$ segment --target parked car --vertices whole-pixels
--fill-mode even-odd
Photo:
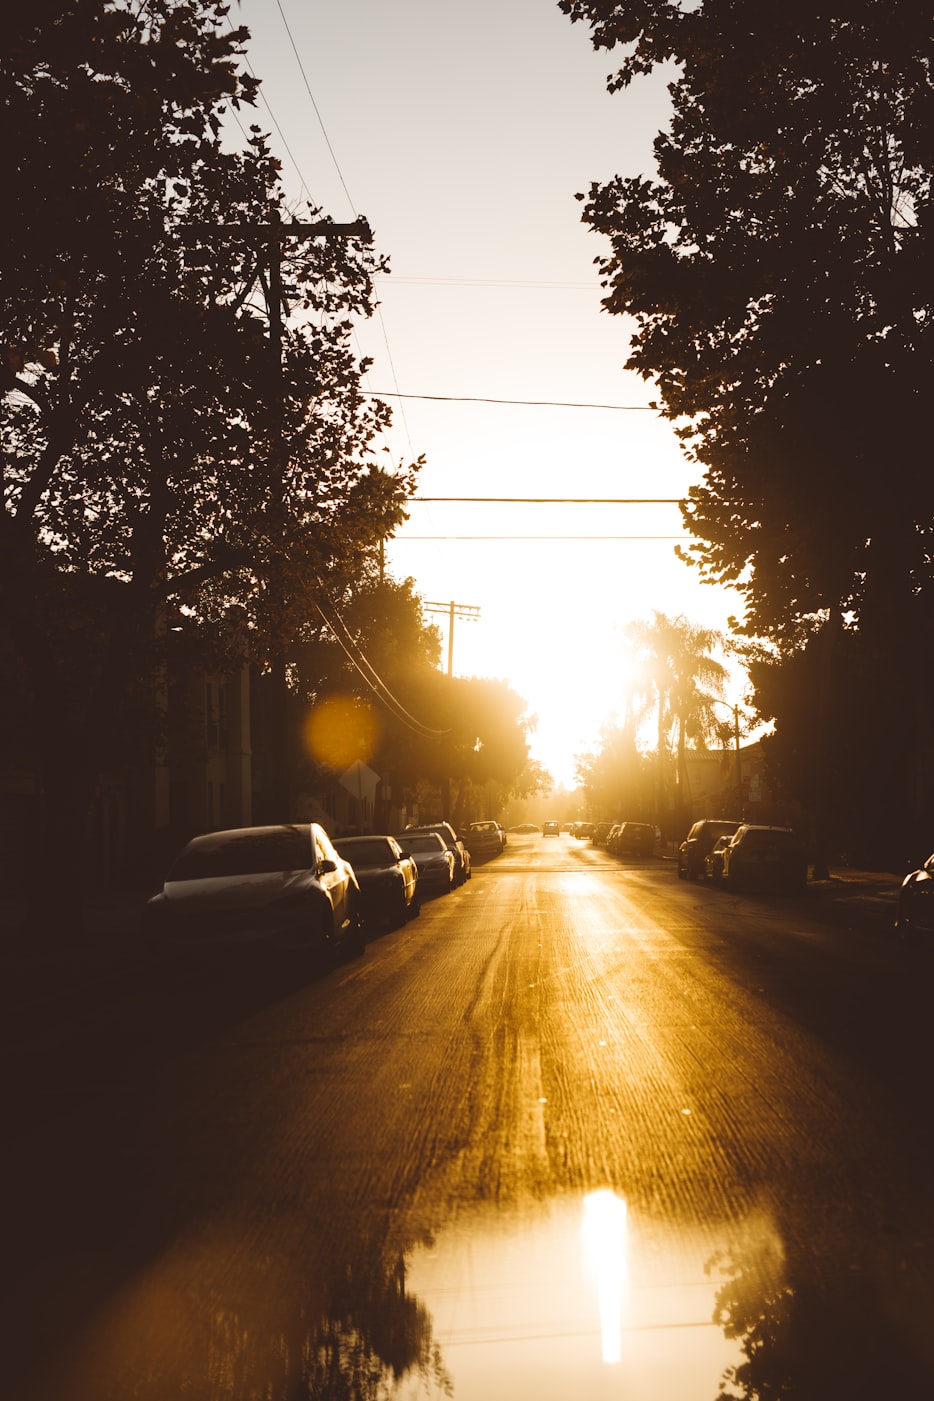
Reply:
[[[161,890],[145,906],[146,927],[153,936],[186,944],[241,944],[263,942],[282,950],[307,949],[315,956],[327,960],[364,951],[361,892],[353,867],[339,855],[323,828],[316,823],[250,827],[219,831],[193,837],[171,864]]]
[[[622,823],[616,837],[616,851],[618,855],[654,855],[656,840],[656,833],[653,825],[640,822],[627,821]]]
[[[606,835],[605,842],[607,849],[611,854],[619,855],[618,843],[618,839],[622,829],[623,823],[613,823],[610,827]]]
[[[576,836],[581,839],[589,839],[592,835],[594,824],[587,821],[581,821],[577,823]]]
[[[704,859],[711,850],[719,837],[724,835],[732,837],[740,825],[739,820],[701,819],[693,824],[686,836],[679,846],[677,856],[677,874],[679,879],[698,880],[704,874]]]
[[[793,828],[742,824],[723,850],[723,881],[730,889],[777,888],[787,890],[804,890],[807,878],[807,860],[805,848]]]
[[[514,833],[528,834],[535,833],[539,831],[537,824],[531,823],[522,823],[511,827],[507,830]]]
[[[420,894],[446,894],[455,888],[456,878],[454,855],[438,831],[406,831],[398,839],[403,852],[414,858],[417,868]]]
[[[723,880],[723,851],[733,838],[723,835],[718,837],[714,845],[704,858],[704,866],[703,877],[715,884],[720,884]]]
[[[471,877],[471,860],[469,852],[465,844],[458,836],[451,824],[446,821],[427,824],[413,824],[407,827],[400,841],[405,844],[409,833],[424,834],[432,831],[440,835],[445,845],[453,853],[455,869],[455,884],[459,886]]]
[[[465,843],[472,859],[479,859],[501,854],[507,842],[506,833],[498,821],[492,820],[482,820],[470,824],[464,837]]]
[[[934,855],[931,855],[919,868],[910,872],[904,879],[898,893],[895,926],[903,935],[911,935],[920,932],[934,933]]]
[[[542,830],[543,835],[547,836],[551,835],[556,836],[560,835],[560,822],[553,820],[548,820],[543,823]]]
[[[599,822],[593,826],[591,834],[591,842],[595,845],[606,845],[607,838],[611,829],[614,824],[607,822]]]
[[[337,839],[334,844],[338,854],[352,866],[360,889],[363,915],[367,924],[399,926],[418,913],[418,868],[414,857],[405,853],[395,838],[387,835],[367,835]]]

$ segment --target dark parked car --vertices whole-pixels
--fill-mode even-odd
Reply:
[[[792,828],[742,824],[722,852],[724,883],[731,889],[774,888],[786,890],[804,890],[807,878],[807,858],[805,848]]]
[[[418,871],[418,880],[420,893],[446,894],[455,888],[456,881],[454,855],[438,831],[407,831],[400,836],[399,842],[403,851],[414,858]]]
[[[591,834],[591,842],[595,845],[606,845],[608,835],[614,824],[607,822],[599,822],[593,826]]]
[[[740,825],[739,820],[703,819],[693,824],[684,840],[680,844],[677,855],[677,874],[680,879],[698,879],[704,875],[704,860],[720,836],[732,836]]]
[[[341,857],[353,867],[360,889],[363,914],[367,924],[397,927],[418,913],[417,893],[418,871],[415,858],[405,853],[394,837],[386,835],[367,835],[339,839],[333,844]]]
[[[464,837],[465,843],[472,859],[479,859],[500,854],[506,845],[507,841],[506,834],[500,823],[494,820],[482,820],[470,824]]]
[[[909,873],[903,881],[898,893],[895,926],[902,934],[909,935],[919,932],[934,933],[934,855],[931,855],[919,868]]]
[[[653,855],[655,850],[656,834],[654,826],[646,823],[628,821],[622,823],[616,838],[616,844],[615,848],[618,855]]]
[[[153,936],[188,944],[231,944],[267,943],[281,950],[306,949],[314,956],[327,959],[364,950],[360,889],[352,866],[339,855],[321,825],[314,823],[226,829],[193,838],[172,863],[162,889],[145,906],[146,927]]]
[[[423,834],[433,832],[440,835],[446,847],[451,851],[454,858],[455,876],[455,884],[461,886],[471,875],[471,858],[465,843],[459,838],[451,824],[446,821],[427,824],[416,824],[406,827],[405,832],[400,839],[401,844],[406,845],[409,834]]]

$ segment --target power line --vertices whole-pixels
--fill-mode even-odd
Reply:
[[[510,279],[427,277],[408,276],[387,272],[378,275],[394,284],[407,284],[476,287],[547,289],[552,288],[567,290],[586,290],[590,292],[600,292],[599,284],[592,283],[550,280],[532,280]]]
[[[504,541],[637,541],[684,541],[687,537],[683,535],[615,534],[611,535],[571,535],[563,534],[541,535],[499,535],[479,534],[477,535],[406,535],[393,537],[393,543],[404,543],[428,541],[487,541],[491,542]]]
[[[511,504],[636,504],[682,504],[683,498],[582,498],[476,497],[457,497],[453,496],[439,497],[418,496],[410,498],[413,502],[430,503]]]
[[[308,96],[310,100],[322,134],[342,187],[352,211],[356,215],[357,211],[352,200],[342,172],[311,89],[309,81],[282,5],[281,0],[277,0],[277,6],[301,74]]]
[[[318,600],[313,605],[327,628],[352,665],[358,672],[367,686],[405,727],[425,738],[440,738],[450,732],[428,727],[411,715],[385,684],[363,654],[329,596],[321,585],[323,595],[327,600],[334,616],[330,618]]]
[[[626,405],[584,402],[554,401],[496,398],[481,396],[463,396],[404,393],[374,390],[362,392],[381,398],[390,397],[438,402],[471,403],[481,403],[518,406],[593,409],[616,411],[640,411],[659,412],[654,405]]]

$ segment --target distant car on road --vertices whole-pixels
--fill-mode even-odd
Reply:
[[[464,836],[465,843],[472,859],[479,859],[500,854],[507,843],[506,833],[498,821],[492,820],[481,820],[470,824]]]
[[[898,891],[895,926],[903,935],[911,935],[921,932],[934,933],[934,853],[919,868],[912,871],[905,877]]]
[[[425,824],[414,824],[406,827],[405,832],[400,838],[401,844],[406,845],[409,834],[420,834],[434,832],[440,835],[446,847],[453,853],[455,872],[455,884],[459,886],[471,877],[471,861],[470,854],[465,844],[459,837],[449,822],[442,821],[437,823]]]
[[[654,826],[650,824],[639,822],[626,821],[622,823],[616,838],[615,850],[618,855],[654,855],[656,840],[656,834]]]
[[[732,836],[740,825],[739,820],[712,819],[701,819],[693,824],[678,849],[677,858],[677,878],[696,880],[704,875],[704,859],[721,835]]]
[[[322,827],[317,822],[227,829],[194,837],[171,863],[162,888],[145,906],[146,931],[157,937],[185,945],[208,944],[223,946],[264,943],[282,951],[307,949],[312,957],[327,960],[364,951],[361,891],[352,866],[340,856]]]
[[[560,836],[560,822],[553,820],[548,820],[543,823],[542,830],[543,835],[548,836]]]
[[[454,889],[456,882],[454,855],[438,831],[406,831],[398,838],[402,851],[414,858],[418,871],[419,893],[447,894]]]
[[[791,891],[804,890],[807,878],[807,860],[805,848],[797,834],[792,828],[748,824],[742,824],[722,851],[723,881],[730,889],[775,888]]]
[[[339,855],[353,867],[360,888],[363,916],[368,925],[388,924],[397,928],[418,913],[417,893],[418,871],[415,858],[405,853],[395,838],[388,835],[366,835],[337,839],[334,844]]]

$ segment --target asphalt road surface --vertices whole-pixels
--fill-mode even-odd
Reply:
[[[418,920],[369,944],[364,957],[315,980],[199,986],[205,1033],[193,1041],[191,991],[125,1013],[165,1025],[159,1054],[134,1061],[14,1136],[4,1153],[4,1394],[13,1401],[238,1401],[256,1398],[456,1398],[460,1401],[711,1401],[721,1396],[824,1400],[930,1396],[934,1379],[934,1232],[929,951],[821,924],[805,898],[741,897],[677,881],[671,862],[617,859],[569,838],[516,837],[462,889],[427,904]],[[117,1034],[107,1056],[118,1067],[124,1050]]]

